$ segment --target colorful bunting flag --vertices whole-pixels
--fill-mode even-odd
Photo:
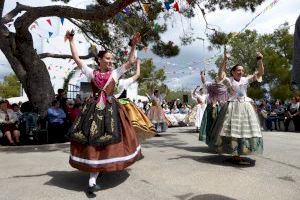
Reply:
[[[128,17],[130,14],[130,10],[127,6],[124,10],[125,13]]]
[[[64,23],[64,17],[60,17],[61,24],[63,25]]]
[[[48,22],[50,26],[52,26],[51,19],[47,19],[46,21]]]
[[[150,10],[151,4],[149,3],[143,3],[143,7],[145,12],[148,13]]]
[[[171,9],[170,4],[169,2],[164,2],[165,7],[168,11],[169,10]]]
[[[178,12],[180,12],[180,10],[178,2],[175,2],[174,6],[173,4],[173,9]]]
[[[193,0],[187,0],[188,4],[190,5],[191,4]]]
[[[53,32],[48,32],[49,36],[49,39],[53,34]]]

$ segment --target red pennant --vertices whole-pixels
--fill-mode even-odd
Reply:
[[[46,21],[48,22],[50,26],[52,26],[51,19],[47,19]]]
[[[180,11],[178,2],[174,2],[176,3],[173,5],[174,10],[178,12]]]

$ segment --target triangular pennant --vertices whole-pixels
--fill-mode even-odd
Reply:
[[[48,32],[49,36],[49,39],[53,34],[53,32]]]
[[[174,6],[173,4],[173,9],[178,12],[180,12],[180,10],[178,2],[175,2]]]
[[[51,19],[47,19],[46,21],[48,22],[50,26],[52,26]]]
[[[125,14],[129,16],[130,14],[130,10],[127,6],[124,10]]]
[[[151,4],[149,3],[143,3],[143,7],[146,13],[148,13],[150,9]]]
[[[171,6],[170,8],[170,3],[168,2],[164,2],[165,6],[166,9],[169,10],[170,10]]]
[[[61,24],[63,25],[64,23],[64,17],[60,17]]]

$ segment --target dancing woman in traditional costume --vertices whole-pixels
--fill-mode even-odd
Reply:
[[[227,153],[233,155],[232,161],[239,163],[246,161],[239,156],[242,155],[247,155],[253,153],[262,153],[263,149],[263,140],[258,117],[253,105],[253,100],[247,97],[247,88],[251,82],[257,81],[261,81],[262,76],[264,73],[264,68],[262,60],[263,57],[261,53],[257,53],[257,63],[258,67],[256,72],[252,75],[244,78],[244,70],[242,66],[238,64],[232,67],[230,72],[232,77],[227,79],[230,92],[230,97],[227,103],[222,110],[212,130],[212,139],[208,145],[220,153]]]
[[[135,131],[124,107],[119,105],[118,101],[113,96],[115,85],[119,79],[134,62],[133,56],[136,44],[140,41],[140,33],[135,34],[132,40],[132,47],[129,56],[129,60],[120,67],[116,69],[112,69],[112,54],[107,51],[99,51],[96,61],[99,66],[94,70],[86,65],[79,57],[72,33],[67,32],[66,37],[69,41],[73,59],[81,70],[91,82],[94,98],[85,104],[80,115],[73,124],[69,132],[71,144],[71,153],[69,161],[72,167],[76,168],[83,171],[90,172],[89,186],[87,192],[90,196],[95,196],[94,191],[98,190],[99,186],[95,183],[100,172],[110,172],[124,169],[132,164],[141,157],[141,148],[138,142]]]
[[[224,84],[225,77],[225,73],[223,69],[226,67],[227,60],[227,56],[225,52],[224,54],[224,58],[219,68],[218,75],[213,82],[206,81],[205,76],[205,74],[202,70],[201,75],[201,80],[205,87],[207,91],[208,96],[207,99],[207,105],[204,113],[202,119],[200,129],[199,140],[202,141],[207,142],[205,143],[209,145],[211,137],[210,136],[212,127],[215,122],[220,111],[222,107],[226,103],[228,99],[228,95],[227,88]]]
[[[131,100],[127,98],[127,91],[128,87],[138,79],[140,75],[140,61],[138,58],[136,61],[136,67],[137,67],[135,75],[129,78],[125,79],[120,79],[118,83],[118,92],[120,92],[114,96],[119,99],[119,103],[123,106],[127,112],[129,118],[136,132],[138,139],[140,143],[149,138],[153,137],[156,133],[156,131],[153,125],[146,115],[145,115],[143,111],[138,108]]]
[[[164,96],[160,94],[158,90],[155,90],[153,94],[151,96],[152,105],[148,112],[147,116],[154,125],[156,130],[156,132],[165,132],[167,128],[167,120],[165,116],[165,114],[161,106],[163,101]],[[158,134],[156,134],[156,136],[161,136]]]
[[[203,88],[200,88],[199,93],[195,91],[200,87],[198,85],[194,90],[191,95],[192,99],[196,101],[197,103],[194,108],[192,112],[191,113],[195,112],[194,117],[194,122],[196,129],[197,133],[200,129],[200,128],[203,116],[204,113],[207,105],[206,103],[206,99],[208,95],[203,93]]]

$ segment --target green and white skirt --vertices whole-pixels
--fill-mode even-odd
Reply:
[[[223,107],[215,123],[212,128],[211,137],[208,145],[212,148],[219,153],[225,153],[235,155],[246,155],[254,153],[259,154],[263,153],[263,139],[261,131],[258,117],[253,106],[250,102],[243,102],[236,101],[232,102],[229,102],[225,105]]]

